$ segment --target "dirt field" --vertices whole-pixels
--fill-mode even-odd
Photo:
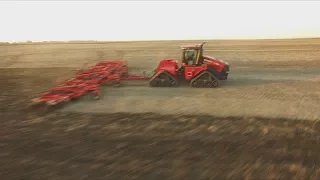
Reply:
[[[263,177],[267,179],[320,179],[320,160],[318,156],[320,135],[319,131],[320,103],[320,74],[318,70],[320,63],[320,39],[300,39],[296,40],[241,41],[207,41],[206,54],[228,61],[231,65],[230,79],[219,89],[209,90],[192,89],[185,87],[173,89],[157,89],[145,87],[143,83],[136,84],[126,83],[120,89],[102,88],[104,96],[100,101],[79,100],[60,109],[49,111],[31,109],[26,106],[31,99],[65,78],[72,75],[72,69],[80,67],[84,63],[95,63],[102,59],[123,59],[128,61],[133,73],[153,70],[161,58],[166,57],[179,58],[179,45],[199,42],[146,42],[85,44],[0,45],[0,88],[1,119],[0,133],[1,157],[0,174],[3,179],[190,179],[255,179]]]

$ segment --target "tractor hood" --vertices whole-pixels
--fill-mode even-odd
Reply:
[[[205,55],[203,56],[204,60],[208,62],[208,61],[212,63],[216,63],[218,66],[218,64],[221,65],[229,65],[229,63],[219,59],[217,59],[214,57]]]

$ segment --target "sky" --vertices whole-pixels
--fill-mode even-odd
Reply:
[[[72,1],[68,2],[62,1],[49,2],[39,1],[22,2],[16,1],[0,2],[0,41],[5,42],[30,41],[54,41],[77,40],[91,40],[114,41],[186,39],[258,39],[281,38],[320,37],[320,1],[265,1],[190,1],[139,1],[86,1]]]

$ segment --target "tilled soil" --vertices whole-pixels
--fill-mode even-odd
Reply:
[[[186,83],[177,88],[150,88],[147,81],[137,82],[123,82],[120,88],[115,89],[111,87],[101,87],[102,99],[97,100],[80,101],[68,104],[62,111],[75,112],[111,113],[115,112],[140,113],[153,112],[166,115],[171,114],[186,114],[190,115],[197,114],[204,114],[221,117],[236,116],[275,118],[304,119],[315,120],[320,119],[320,72],[313,68],[303,68],[299,69],[295,68],[248,68],[234,67],[227,81],[222,83],[221,87],[216,89],[208,88],[192,88]]]
[[[58,109],[34,108],[28,107],[30,100],[72,74],[72,69],[77,68],[86,63],[91,64],[103,59],[121,59],[128,60],[131,70],[139,73],[143,70],[153,70],[161,58],[179,58],[181,54],[178,47],[188,42],[129,42],[101,43],[0,45],[0,66],[7,69],[0,69],[0,110],[1,114],[0,137],[0,177],[5,180],[24,179],[117,179],[265,179],[320,179],[320,158],[318,157],[320,136],[318,119],[319,95],[319,39],[300,39],[294,40],[240,41],[210,41],[206,46],[206,54],[228,61],[231,65],[231,80],[216,92],[221,101],[214,101],[232,109],[222,108],[219,113],[239,115],[238,112],[258,112],[273,117],[278,117],[278,112],[283,112],[298,119],[250,117],[218,117],[211,115],[182,115],[178,113],[171,115],[162,115],[154,113],[133,113],[134,108],[142,110],[135,102],[142,98],[149,106],[143,109],[152,108],[151,103],[167,100],[177,97],[179,101],[171,101],[171,105],[182,112],[180,106],[196,93],[204,99],[208,93],[201,94],[196,90],[155,90],[153,94],[148,88],[141,89],[150,94],[141,94],[139,87],[123,87],[117,91],[102,90],[106,98],[101,101],[85,103],[80,99],[76,105]],[[127,110],[122,106],[122,102],[133,107]],[[120,101],[115,109],[112,99]],[[298,120],[304,116],[309,119]],[[159,95],[151,98],[151,94]],[[33,67],[38,69],[24,69]]]
[[[249,118],[231,117],[220,118],[211,116],[162,115],[150,113],[138,114],[103,114],[60,112],[54,110],[44,111],[27,106],[30,99],[39,93],[49,88],[61,78],[65,78],[68,74],[57,74],[57,69],[47,69],[40,71],[36,75],[26,69],[2,69],[0,73],[0,100],[2,116],[0,130],[1,160],[0,171],[1,179],[89,179],[255,179],[320,179],[320,159],[318,155],[320,138],[320,123],[316,121],[281,119]],[[58,72],[68,72],[68,70],[60,70]]]

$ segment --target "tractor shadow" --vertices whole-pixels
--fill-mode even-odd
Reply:
[[[234,88],[252,86],[257,86],[270,84],[277,83],[281,83],[294,82],[298,80],[288,80],[282,79],[274,80],[258,79],[240,78],[229,78],[228,80],[220,81],[220,87],[223,88]],[[180,82],[180,86],[178,87],[190,87],[190,85],[188,81],[181,80]]]
[[[282,83],[293,82],[297,80],[283,79],[272,80],[268,79],[257,79],[239,78],[231,78],[229,79],[221,82],[221,87],[226,88],[235,88],[240,87],[253,86],[257,86],[270,84],[277,83]]]
[[[223,88],[234,88],[250,86],[257,86],[269,84],[278,83],[284,83],[297,81],[298,80],[283,79],[271,80],[261,79],[257,79],[239,78],[229,78],[229,79],[224,81],[220,81],[220,87]],[[180,86],[178,87],[190,87],[190,86],[189,82],[184,80],[180,80]]]

